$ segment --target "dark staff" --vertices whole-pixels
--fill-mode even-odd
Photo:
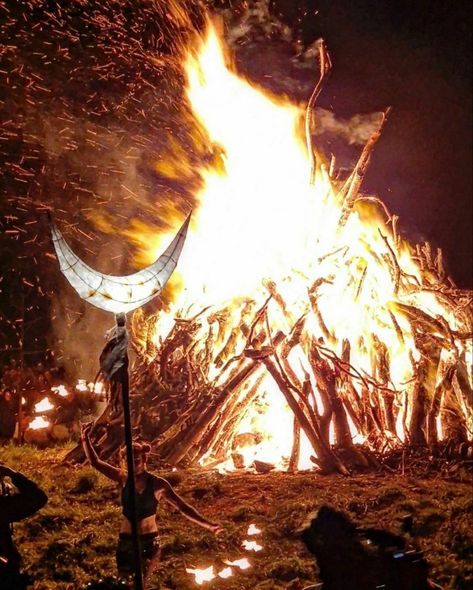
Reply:
[[[153,264],[130,275],[124,276],[114,276],[100,273],[83,262],[71,249],[54,223],[48,211],[53,243],[61,271],[81,298],[101,309],[116,314],[116,327],[100,358],[101,372],[109,379],[112,386],[120,385],[124,414],[128,474],[130,481],[130,504],[132,516],[132,531],[135,559],[135,590],[143,590],[140,546],[136,513],[136,497],[129,398],[129,387],[126,322],[126,313],[140,307],[158,295],[162,290],[175,268],[184,244],[190,220],[189,215],[169,246],[165,251]]]

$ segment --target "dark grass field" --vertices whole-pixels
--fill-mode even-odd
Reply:
[[[281,473],[259,475],[246,473],[223,475],[213,472],[184,470],[157,474],[167,476],[180,494],[207,517],[222,524],[224,531],[217,537],[185,519],[172,506],[162,503],[158,515],[162,546],[162,560],[149,588],[189,590],[201,587],[213,590],[280,589],[300,590],[307,584],[318,580],[315,562],[297,537],[297,531],[312,512],[325,503],[342,510],[360,526],[382,527],[398,533],[402,517],[409,513],[414,516],[412,543],[424,551],[431,565],[431,577],[446,590],[473,588],[473,499],[471,483],[466,477],[447,480],[434,475],[420,478],[412,475],[382,474],[360,475],[351,478],[319,476],[309,472],[292,475]],[[15,526],[15,537],[23,555],[25,569],[33,576],[35,590],[73,590],[100,576],[114,574],[114,548],[120,520],[120,510],[116,486],[89,468],[73,468],[60,464],[66,447],[41,450],[26,446],[20,447],[0,447],[0,460],[30,476],[42,486],[49,495],[49,503],[38,514]],[[225,580],[218,578],[199,587],[185,568],[206,568],[213,564],[218,572],[225,567],[224,560],[235,560],[248,556],[253,567],[244,571],[236,569],[233,577]],[[257,540],[264,548],[258,553],[246,551],[241,545],[244,539]],[[260,535],[251,538],[245,533],[252,522],[263,531]]]

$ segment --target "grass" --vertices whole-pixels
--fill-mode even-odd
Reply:
[[[448,590],[471,590],[473,581],[473,502],[470,482],[455,482],[433,477],[426,479],[394,475],[358,475],[350,479],[337,476],[323,477],[306,473],[295,475],[272,473],[266,475],[240,474],[223,475],[193,469],[168,473],[177,492],[208,518],[222,524],[224,531],[217,537],[187,520],[165,502],[159,506],[158,519],[162,549],[162,558],[149,590],[194,590],[199,587],[184,568],[215,566],[216,572],[223,568],[225,559],[249,558],[253,567],[225,580],[219,578],[202,587],[212,590],[299,590],[311,582],[317,581],[317,571],[314,561],[297,538],[298,531],[312,512],[324,503],[346,512],[358,525],[379,527],[398,532],[402,516],[413,514],[413,543],[424,551],[431,565],[432,578]],[[49,503],[39,513],[15,526],[15,538],[24,558],[24,565],[34,579],[33,590],[76,590],[92,579],[115,573],[114,553],[121,517],[117,487],[88,467],[72,468],[60,463],[67,450],[65,446],[40,450],[28,446],[20,447],[0,447],[0,460],[31,477],[48,493]],[[245,551],[241,546],[250,523],[254,523],[264,532],[256,538],[263,548],[259,553]]]

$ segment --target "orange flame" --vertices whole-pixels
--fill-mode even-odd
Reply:
[[[245,540],[242,543],[242,545],[246,550],[251,551],[259,552],[264,548],[255,541],[251,541]]]
[[[216,577],[214,571],[214,566],[210,566],[205,569],[198,569],[186,568],[186,572],[195,575],[195,582],[201,586],[204,582],[213,580]]]
[[[54,409],[54,406],[50,401],[48,397],[44,397],[40,402],[34,405],[35,413],[39,413],[46,412],[50,410]]]
[[[225,561],[226,564],[230,566],[234,566],[240,568],[238,569],[245,570],[251,568],[251,564],[247,558],[243,558],[238,560],[232,561]]]
[[[47,428],[50,426],[50,422],[46,420],[43,416],[37,416],[31,422],[30,421],[29,428],[33,430],[37,430],[45,428]]]
[[[362,198],[342,225],[343,203],[339,195],[340,187],[330,177],[324,166],[318,168],[313,186],[309,182],[310,163],[302,130],[303,110],[287,100],[271,96],[237,74],[213,26],[209,25],[206,37],[186,58],[184,66],[187,82],[187,96],[195,118],[205,130],[214,148],[214,162],[200,167],[202,187],[195,195],[198,203],[178,269],[184,286],[166,313],[162,312],[156,325],[156,341],[164,339],[174,324],[174,318],[210,306],[227,311],[234,330],[238,329],[244,303],[254,301],[256,310],[267,298],[267,278],[273,282],[285,303],[284,311],[272,300],[269,310],[271,327],[289,333],[296,319],[307,313],[305,329],[315,340],[327,341],[339,357],[344,339],[351,343],[351,363],[362,374],[372,374],[374,339],[389,345],[389,386],[394,393],[394,404],[397,409],[395,438],[404,439],[404,395],[413,375],[413,361],[418,353],[409,319],[399,306],[404,305],[420,308],[433,317],[444,318],[452,332],[462,329],[453,310],[431,289],[417,288],[430,278],[420,266],[410,245],[395,237],[377,208]],[[238,433],[266,433],[258,446],[237,448],[248,466],[257,458],[283,468],[291,454],[292,416],[275,383],[268,376],[261,385],[266,412],[249,413],[240,421]],[[288,359],[301,382],[308,375],[316,395],[316,405],[320,404],[313,373],[300,346],[295,346]],[[147,257],[150,262],[155,259],[176,228],[158,238],[141,227],[139,239],[148,246]],[[302,432],[299,468],[313,467],[309,457],[313,450]],[[311,311],[313,304],[307,292],[318,280],[317,305],[325,327]],[[216,350],[210,375],[218,388],[227,375],[216,362]],[[473,353],[472,340],[457,340],[456,346],[472,364]],[[391,256],[389,248],[395,253],[400,266],[401,284],[386,261]],[[205,341],[211,321],[209,312],[203,316],[201,331],[195,339]],[[363,443],[363,438],[349,418],[352,440]],[[242,339],[233,352],[241,355],[244,343]],[[222,467],[233,469],[230,461]]]
[[[250,524],[248,528],[247,534],[250,536],[256,535],[261,533],[262,531],[255,526],[257,525],[251,524]]]

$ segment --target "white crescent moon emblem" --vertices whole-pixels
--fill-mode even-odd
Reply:
[[[125,276],[115,276],[103,274],[94,270],[86,264],[72,251],[54,222],[50,219],[51,230],[54,245],[61,271],[81,298],[101,309],[114,313],[127,313],[147,303],[161,292],[176,267],[181,252],[184,244],[190,220],[189,215],[169,246],[161,256],[151,265],[133,274]]]

